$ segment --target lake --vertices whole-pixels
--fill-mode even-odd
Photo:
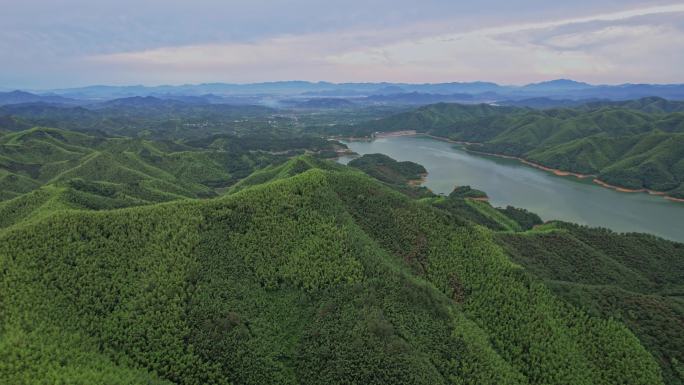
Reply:
[[[437,193],[449,194],[456,185],[468,185],[484,191],[489,195],[491,204],[495,206],[513,206],[527,209],[538,214],[545,220],[555,219],[598,227],[605,227],[620,232],[646,232],[670,239],[684,242],[684,203],[668,201],[664,198],[643,193],[623,193],[598,186],[590,180],[559,176],[523,164],[518,161],[470,153],[464,150],[461,146],[427,137],[417,136],[397,136],[377,139],[373,141],[355,141],[345,142],[350,149],[360,154],[382,153],[401,161],[411,161],[422,164],[429,172],[424,185]],[[339,162],[345,163],[353,158],[344,156]]]

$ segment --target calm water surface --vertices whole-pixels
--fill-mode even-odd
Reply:
[[[372,142],[354,141],[345,143],[358,154],[382,153],[401,161],[408,160],[422,164],[429,172],[425,185],[436,193],[449,194],[456,185],[468,185],[485,191],[489,195],[491,204],[495,206],[510,205],[525,208],[540,215],[545,220],[556,219],[588,225],[605,227],[620,232],[643,232],[655,234],[673,240],[684,241],[684,203],[673,202],[643,193],[622,193],[601,187],[588,180],[582,180],[572,177],[562,177],[524,165],[517,161],[468,153],[457,145],[427,137],[405,136],[376,139]],[[345,157],[339,160],[343,163],[348,162],[351,158]]]

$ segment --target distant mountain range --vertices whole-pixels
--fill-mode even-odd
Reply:
[[[149,86],[114,86],[100,85],[76,88],[35,91],[31,93],[23,91],[0,92],[0,105],[28,103],[73,104],[85,104],[123,98],[152,96],[161,99],[182,101],[188,103],[213,104],[255,104],[274,105],[289,99],[288,105],[322,105],[330,108],[330,99],[337,99],[336,104],[349,104],[338,99],[345,99],[353,104],[395,104],[418,105],[442,102],[485,103],[505,104],[541,108],[576,105],[590,101],[616,101],[652,97],[658,97],[674,100],[684,100],[684,84],[644,84],[594,85],[567,79],[549,81],[519,86],[501,85],[489,82],[462,82],[411,84],[407,83],[343,83],[290,81],[244,84],[210,83],[201,84]],[[323,102],[316,102],[316,98],[325,98]]]
[[[80,101],[53,94],[40,94],[42,95],[16,90],[9,92],[0,92],[0,105],[32,103],[68,104],[78,104]]]

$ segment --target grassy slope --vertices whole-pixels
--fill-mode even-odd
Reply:
[[[489,231],[400,194],[359,173],[337,166],[319,168],[308,158],[298,158],[259,180],[265,184],[245,183],[240,190],[214,200],[178,202],[109,211],[56,210],[0,233],[0,349],[2,377],[23,384],[48,372],[50,380],[72,383],[86,377],[89,383],[133,383],[163,379],[182,384],[209,383],[261,384],[278,383],[543,384],[660,384],[657,365],[629,331],[616,322],[590,316],[555,298],[544,286],[506,258]],[[54,346],[64,352],[57,367]]]

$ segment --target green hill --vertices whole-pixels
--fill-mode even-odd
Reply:
[[[666,384],[684,384],[684,338],[684,296],[684,247],[680,244],[644,234],[618,234],[606,229],[591,228],[560,222],[542,223],[537,215],[510,206],[504,209],[491,207],[488,203],[464,199],[462,193],[453,193],[449,196],[428,200],[431,204],[458,218],[482,225],[496,231],[495,239],[510,258],[535,276],[541,278],[556,295],[595,316],[615,319],[626,325],[656,358],[662,369]]]
[[[230,136],[210,137],[204,141],[184,142],[179,141],[138,139],[90,134],[51,128],[34,128],[24,131],[5,133],[0,139],[0,201],[11,199],[46,185],[53,185],[101,197],[101,203],[113,199],[118,203],[106,204],[100,208],[118,207],[125,202],[132,205],[173,200],[180,198],[194,198],[217,196],[215,189],[228,187],[257,169],[270,164],[281,163],[294,154],[305,151],[318,152],[334,152],[337,144],[322,139],[300,138],[279,141],[264,139],[264,149],[254,148],[254,139]],[[94,209],[97,204],[93,201],[89,203]]]
[[[425,106],[411,111],[401,113],[383,118],[365,122],[351,126],[333,126],[325,129],[328,133],[352,136],[369,136],[377,132],[412,130],[418,130],[422,132],[431,132],[436,133],[449,128],[457,123],[467,126],[482,119],[491,119],[499,116],[524,110],[511,107],[496,107],[485,104],[473,105],[466,105],[442,103]]]
[[[491,207],[485,193],[462,186],[447,197],[410,184],[426,172],[422,166],[377,154],[360,157],[346,166],[324,160],[344,148],[339,142],[276,128],[235,134],[176,135],[173,130],[126,137],[93,131],[12,127],[0,132],[0,378],[11,384],[56,383],[119,384],[350,384],[682,384],[682,245],[643,235],[620,235],[563,224],[541,224],[539,217],[522,209]],[[514,153],[528,147],[527,157],[546,164],[571,163],[608,181],[633,178],[635,184],[680,191],[681,151],[680,114],[652,114],[606,106],[587,111],[560,109],[541,112],[522,109],[441,104],[420,109],[417,119],[433,127],[426,132],[458,138],[487,138],[484,145]],[[160,104],[158,114],[174,113]]]
[[[684,112],[684,102],[680,101],[673,101],[658,97],[648,97],[635,100],[619,101],[608,101],[592,102],[584,104],[581,108],[585,110],[592,110],[607,107],[618,107],[641,111],[648,113],[661,113]]]
[[[537,231],[524,234],[498,234],[497,238],[515,262],[519,263],[544,280],[557,295],[597,316],[613,318],[627,325],[657,359],[662,368],[667,384],[684,384],[684,284],[684,247],[680,244],[641,234],[617,234],[607,230],[593,229],[562,223],[552,225],[552,230]]]
[[[348,165],[361,170],[373,177],[386,183],[400,185],[407,184],[411,181],[420,180],[423,176],[427,174],[427,170],[421,165],[407,161],[399,162],[383,154],[366,154],[349,162]]]
[[[87,132],[99,131],[113,134],[137,137],[170,138],[196,138],[199,134],[234,132],[244,129],[246,125],[252,130],[269,127],[268,121],[273,119],[274,110],[260,106],[217,104],[200,104],[160,99],[153,97],[130,97],[90,105],[86,108],[79,106],[72,107],[41,103],[30,103],[0,106],[0,115],[8,118],[0,118],[0,129],[5,125],[10,129],[20,129],[35,126],[45,126]]]
[[[36,378],[52,383],[296,384],[464,384],[662,384],[659,367],[633,334],[619,322],[588,313],[559,298],[529,272],[509,260],[490,231],[439,207],[412,199],[371,178],[342,166],[305,157],[292,160],[222,197],[208,200],[187,200],[115,210],[54,209],[0,232],[0,375],[10,383],[34,383]],[[50,200],[36,196],[34,202]]]

